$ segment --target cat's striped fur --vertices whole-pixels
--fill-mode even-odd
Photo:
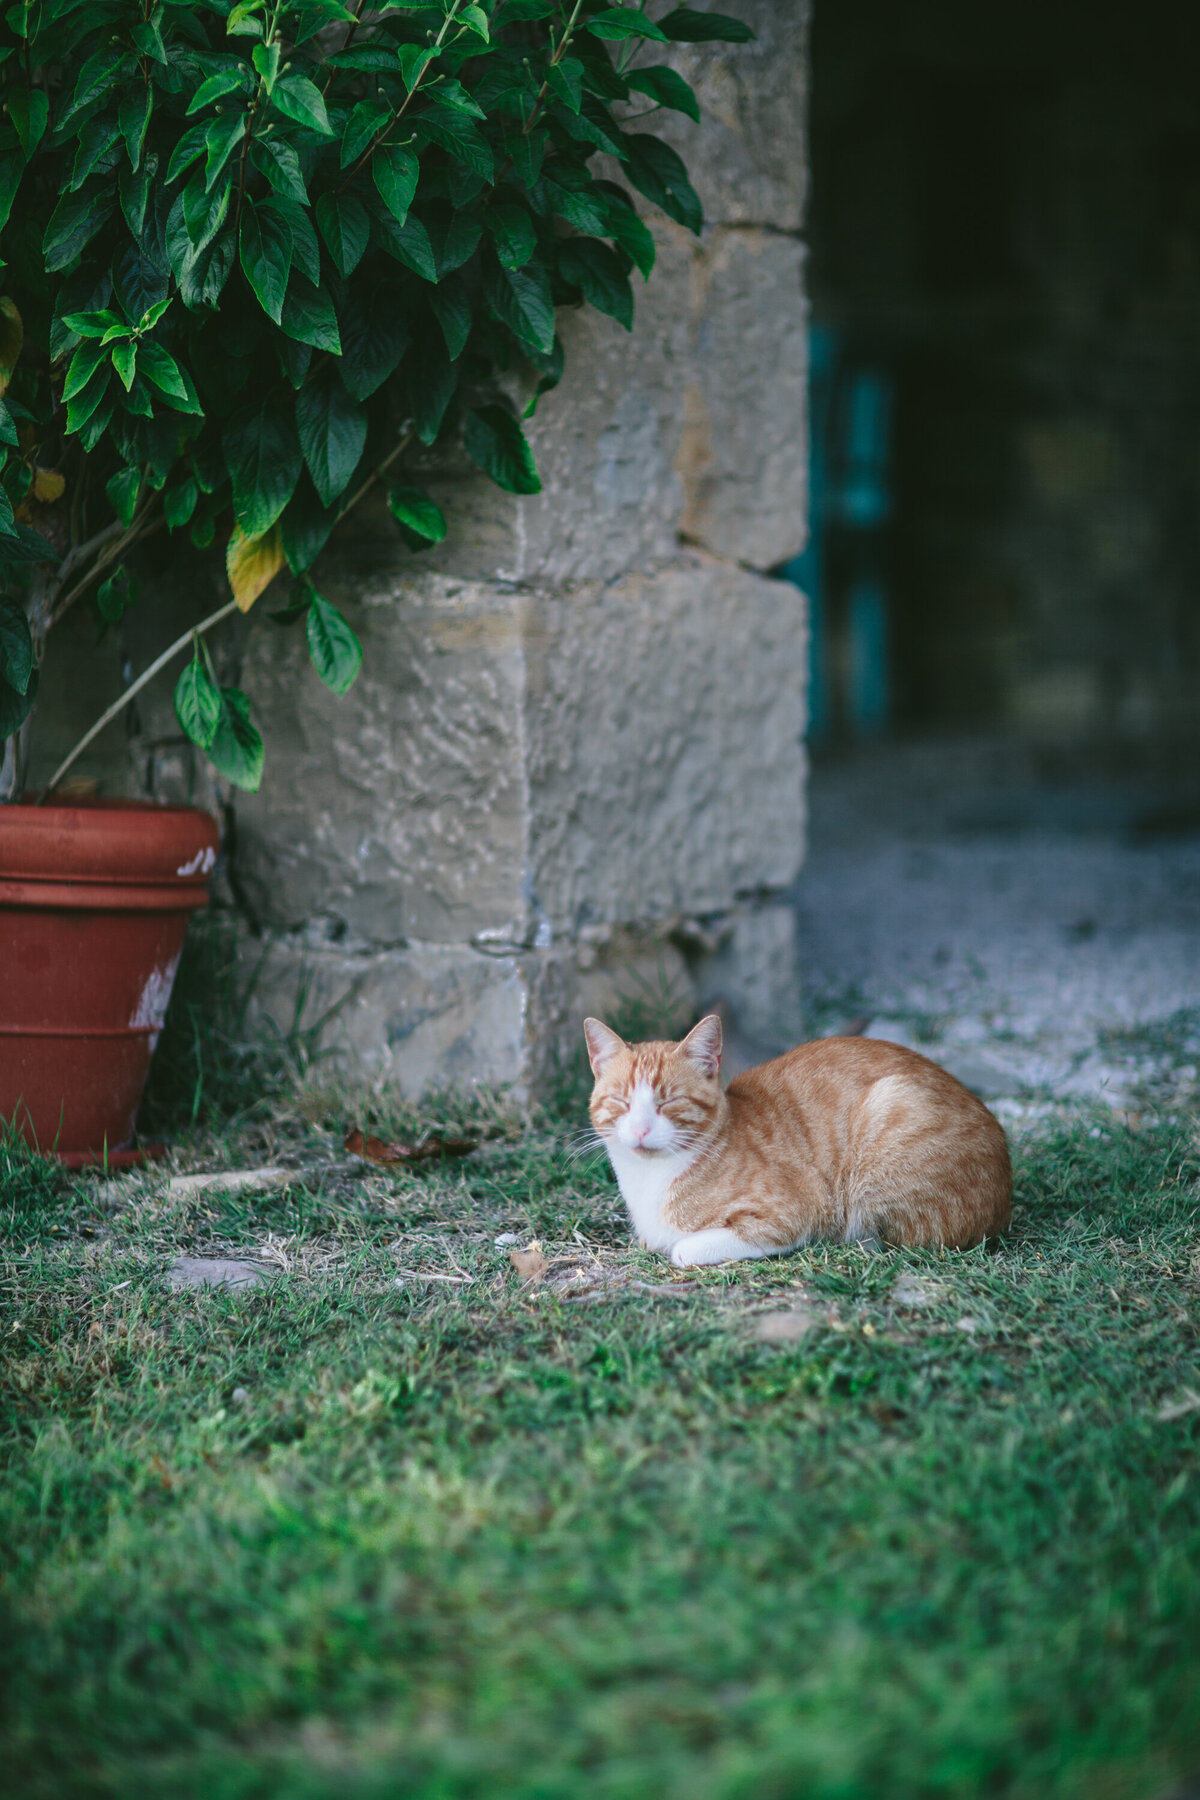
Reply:
[[[1004,1131],[986,1107],[948,1072],[911,1050],[882,1041],[840,1037],[812,1042],[738,1076],[723,1093],[719,1078],[722,1036],[719,1018],[703,1019],[683,1041],[629,1045],[601,1021],[587,1019],[585,1029],[595,1085],[589,1109],[594,1129],[608,1151],[638,1237],[680,1266],[778,1254],[818,1237],[966,1248],[1009,1224],[1012,1178]]]

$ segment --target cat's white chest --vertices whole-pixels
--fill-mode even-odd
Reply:
[[[650,1248],[668,1253],[683,1235],[679,1229],[663,1220],[663,1209],[672,1182],[688,1168],[694,1159],[694,1155],[664,1153],[648,1156],[609,1140],[606,1148],[635,1232]]]

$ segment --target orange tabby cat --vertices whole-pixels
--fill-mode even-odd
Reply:
[[[719,1081],[723,1029],[717,1016],[708,1016],[681,1043],[653,1042],[632,1046],[595,1018],[584,1026],[595,1086],[590,1104],[592,1122],[609,1155],[635,1230],[648,1247],[662,1251],[679,1267],[761,1257],[794,1249],[815,1236],[966,1248],[1009,1224],[1012,1178],[1004,1131],[985,1106],[948,1072],[911,1050],[883,1041],[855,1038],[819,1039],[738,1076],[723,1093]]]

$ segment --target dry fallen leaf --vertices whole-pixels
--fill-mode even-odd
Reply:
[[[549,1263],[536,1239],[527,1248],[509,1251],[509,1260],[517,1273],[523,1281],[530,1283],[539,1283],[544,1279]]]
[[[347,1133],[343,1148],[349,1153],[381,1165],[413,1163],[443,1157],[459,1157],[467,1155],[478,1147],[478,1139],[452,1138],[434,1133],[416,1141],[406,1140],[386,1141],[355,1128]]]

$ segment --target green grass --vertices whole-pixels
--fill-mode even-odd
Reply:
[[[1200,1158],[1191,1126],[1130,1131],[1082,1117],[1020,1151],[1015,1226],[999,1248],[942,1256],[835,1248],[688,1276],[682,1296],[616,1284],[588,1303],[564,1287],[521,1288],[496,1235],[538,1236],[560,1272],[602,1265],[611,1282],[680,1283],[633,1247],[605,1167],[566,1159],[563,1144],[582,1114],[519,1121],[483,1101],[435,1115],[494,1133],[471,1159],[420,1173],[349,1169],[339,1146],[346,1118],[278,1090],[233,1114],[203,1100],[179,1162],[205,1168],[290,1162],[298,1178],[276,1194],[166,1198],[162,1173],[114,1193],[2,1147],[4,1478],[0,1493],[0,1768],[21,1796],[202,1796],[204,1800],[495,1800],[907,1800],[983,1795],[1048,1800],[1157,1799],[1200,1761],[1200,1410],[1186,1408],[1200,1389]],[[164,1275],[174,1255],[264,1254],[280,1273],[254,1291],[170,1293]],[[754,1319],[804,1297],[819,1323],[796,1343],[762,1342]],[[902,1271],[940,1282],[934,1305],[906,1311],[888,1297]],[[472,1276],[465,1284],[396,1277],[399,1270]],[[375,1109],[356,1118],[388,1130],[406,1122]],[[176,1085],[177,1124],[193,1110],[186,1079]]]

